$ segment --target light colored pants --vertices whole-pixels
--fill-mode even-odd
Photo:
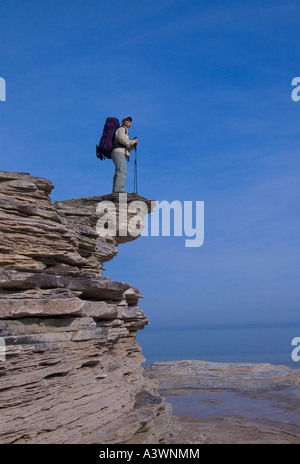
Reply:
[[[115,165],[115,172],[113,180],[113,193],[116,192],[125,192],[125,184],[127,176],[127,172],[126,159],[125,154],[119,151],[117,151],[113,150],[111,157]]]

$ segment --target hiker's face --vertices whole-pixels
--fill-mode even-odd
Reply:
[[[129,120],[125,120],[123,125],[128,129],[131,127],[131,121]]]

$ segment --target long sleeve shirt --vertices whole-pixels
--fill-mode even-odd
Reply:
[[[118,151],[124,153],[129,159],[130,151],[132,151],[133,150],[135,146],[135,142],[129,138],[129,132],[127,128],[123,126],[121,126],[116,130],[114,138],[114,146],[113,151]]]

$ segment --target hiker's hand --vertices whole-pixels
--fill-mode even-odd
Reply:
[[[136,137],[133,139],[136,145],[138,144],[138,138]]]

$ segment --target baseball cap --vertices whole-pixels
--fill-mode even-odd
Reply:
[[[132,117],[128,116],[127,116],[123,118],[122,121],[123,122],[126,120],[130,120],[132,123]]]

